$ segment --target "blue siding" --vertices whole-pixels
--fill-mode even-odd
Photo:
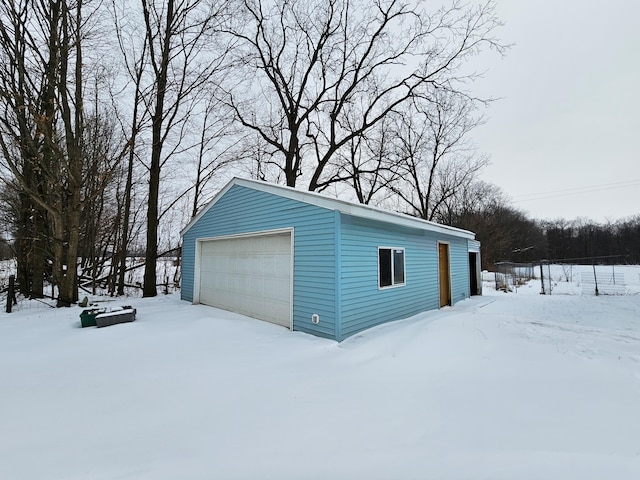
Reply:
[[[456,239],[452,238],[448,240],[450,243],[450,254],[451,288],[452,304],[464,299],[470,297],[470,281],[469,262],[468,247],[465,239]]]
[[[481,245],[479,241],[469,239],[468,241],[467,239],[468,249],[470,251],[472,251],[479,252],[480,250]]]
[[[333,209],[319,206],[236,184],[231,186],[183,235],[182,286],[181,295],[184,300],[193,301],[195,249],[197,239],[289,228],[293,228],[294,253],[293,278],[293,329],[339,340],[379,324],[408,317],[423,311],[437,309],[439,305],[438,268],[438,241],[447,242],[449,246],[452,302],[455,303],[469,296],[469,269],[468,250],[478,242],[458,236],[353,216]],[[380,246],[405,248],[405,285],[386,289],[378,289],[378,250]],[[313,313],[320,315],[320,324],[314,325],[311,321]]]
[[[379,324],[408,317],[427,310],[439,308],[438,280],[438,241],[447,241],[450,245],[452,300],[456,302],[469,296],[468,257],[466,239],[424,230],[414,229],[342,215],[341,234],[341,276],[340,302],[341,322],[340,340],[363,330]],[[378,246],[399,247],[405,248],[405,269],[406,281],[404,286],[384,289],[378,289]]]
[[[182,284],[181,295],[182,300],[193,301],[195,249],[197,239],[294,227],[294,277],[293,300],[293,329],[329,338],[336,338],[336,267],[335,211],[330,210],[234,184],[184,235],[183,240]],[[320,315],[320,323],[316,326],[310,321],[313,313]]]

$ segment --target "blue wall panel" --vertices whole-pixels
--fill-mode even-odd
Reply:
[[[481,244],[479,241],[475,240],[470,240],[470,238],[467,242],[469,251],[471,251],[480,252]]]
[[[468,247],[465,239],[450,239],[450,248],[451,280],[452,291],[451,292],[453,304],[470,296],[470,281],[469,264]]]
[[[293,321],[294,329],[330,338],[335,338],[336,303],[335,298],[335,212],[330,210],[237,185],[233,185],[183,236],[182,282],[181,295],[182,300],[193,301],[195,249],[196,239],[294,227],[294,270]],[[321,321],[317,326],[310,321],[313,313],[319,314]]]
[[[463,263],[467,258],[467,244],[465,239],[429,231],[406,228],[375,221],[342,215],[341,234],[341,286],[340,308],[341,314],[341,339],[373,326],[390,321],[405,318],[427,310],[439,308],[438,275],[438,240],[450,243],[450,249],[453,303],[468,296],[468,278]],[[378,250],[379,246],[405,248],[405,285],[386,289],[378,289]]]

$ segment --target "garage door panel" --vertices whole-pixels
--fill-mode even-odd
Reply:
[[[231,239],[205,241],[201,243],[200,276],[200,302],[206,304],[233,311],[289,327],[291,312],[291,233],[263,236],[255,236]]]

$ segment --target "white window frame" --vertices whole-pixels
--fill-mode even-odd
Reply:
[[[406,251],[404,247],[399,247],[379,246],[377,253],[377,269],[378,277],[377,284],[379,290],[384,290],[392,288],[396,288],[405,286],[407,281],[406,268]],[[381,286],[380,271],[380,250],[391,250],[390,260],[391,258],[391,285]],[[404,281],[396,283],[394,273],[395,269],[394,261],[395,263],[395,257],[394,255],[395,251],[402,251],[403,269],[403,275]]]

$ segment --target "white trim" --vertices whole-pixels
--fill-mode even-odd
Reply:
[[[290,315],[289,330],[292,331],[294,330],[293,322],[294,314],[293,316],[294,308],[294,272],[295,250],[294,242],[295,236],[294,228],[292,227],[287,229],[290,233],[290,246],[291,250],[290,257],[290,290],[289,294],[290,298]]]
[[[293,227],[289,227],[285,228],[277,229],[258,231],[254,231],[236,234],[232,234],[219,236],[209,237],[200,237],[196,239],[196,242],[209,241],[227,240],[237,238],[263,236],[279,235],[287,233],[293,233],[294,229]]]
[[[377,272],[377,280],[378,290],[385,290],[389,289],[402,287],[406,286],[407,282],[406,269],[406,247],[401,247],[378,246],[377,253],[377,263],[378,267]],[[391,258],[391,279],[392,283],[391,285],[383,286],[380,285],[380,256],[379,254],[381,249],[390,250],[392,251]],[[403,254],[403,273],[404,281],[401,283],[394,283],[394,259],[393,250],[402,250]]]
[[[291,247],[290,252],[290,275],[289,298],[290,309],[289,316],[289,329],[293,332],[293,301],[294,279],[294,227],[288,227],[288,228],[269,230],[250,232],[239,234],[226,235],[220,236],[196,238],[196,243],[194,265],[194,279],[193,304],[199,304],[200,288],[200,281],[201,246],[203,242],[218,241],[223,241],[238,238],[246,238],[266,236],[276,236],[286,234],[290,234],[290,243]]]
[[[265,182],[234,177],[190,222],[182,231],[183,236],[232,186],[237,185],[306,203],[331,210],[336,210],[349,215],[407,227],[421,229],[468,239],[475,239],[475,234],[469,231],[452,227],[421,219],[404,214],[385,210],[367,205],[353,203],[338,199],[330,198],[314,192],[303,191],[288,187]]]
[[[201,270],[200,266],[201,264],[201,254],[202,256],[201,245],[202,241],[196,240],[195,244],[194,267],[193,292],[192,298],[193,296],[192,304],[199,304],[200,302]]]

